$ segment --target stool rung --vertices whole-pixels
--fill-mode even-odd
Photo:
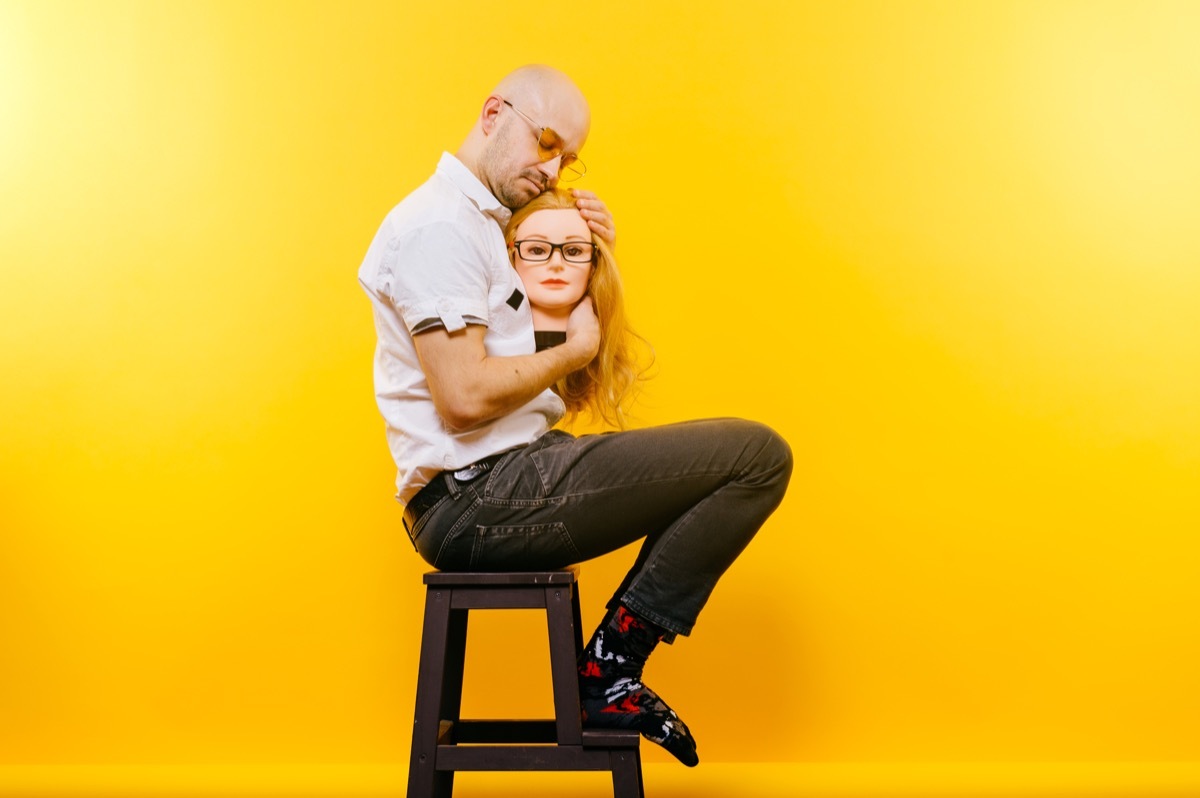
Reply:
[[[546,609],[546,597],[543,591],[526,588],[510,588],[501,587],[485,589],[467,588],[454,589],[450,605],[454,609]]]
[[[584,748],[580,746],[550,745],[439,745],[437,749],[435,770],[440,771],[610,771],[613,767],[610,750],[600,748]]]
[[[590,730],[585,728],[582,732],[582,743],[584,748],[624,748],[639,749],[641,736],[636,730],[618,730],[598,729]]]
[[[439,742],[465,744],[497,743],[532,744],[553,744],[557,743],[556,732],[556,722],[552,720],[492,720],[460,720],[456,722],[443,721],[439,736]]]
[[[439,730],[438,745],[469,744],[556,744],[556,722],[552,720],[527,720],[477,719],[475,720],[442,721]],[[605,729],[584,729],[582,733],[582,745],[586,748],[637,748],[640,744],[640,734],[633,730]]]

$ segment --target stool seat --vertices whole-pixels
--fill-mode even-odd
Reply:
[[[575,567],[560,570],[531,572],[430,572],[425,574],[426,596],[407,798],[451,798],[455,771],[611,771],[615,798],[644,798],[640,753],[640,735],[634,730],[582,729],[576,664],[583,648],[578,586],[578,571]],[[481,720],[460,718],[468,614],[470,610],[537,609],[546,611],[555,717],[548,719]]]

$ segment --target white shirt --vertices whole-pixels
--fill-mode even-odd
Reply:
[[[359,280],[372,302],[378,340],[374,365],[376,399],[387,426],[388,444],[397,466],[397,499],[405,504],[439,472],[462,468],[480,459],[535,440],[551,428],[564,414],[563,402],[549,389],[509,414],[459,434],[448,429],[436,411],[413,344],[413,334],[440,325],[452,333],[470,324],[486,325],[484,344],[488,356],[529,355],[535,351],[532,315],[523,287],[507,256],[502,230],[511,215],[455,156],[444,152],[432,177],[388,213],[369,248],[359,271]]]

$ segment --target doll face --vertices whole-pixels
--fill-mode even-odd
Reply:
[[[566,316],[585,294],[593,267],[591,231],[576,209],[547,209],[534,212],[517,229],[514,240],[519,243],[513,252],[513,263],[524,285],[532,308]],[[570,259],[577,259],[585,262],[574,262]],[[536,261],[547,256],[547,260]]]

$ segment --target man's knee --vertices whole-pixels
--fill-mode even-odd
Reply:
[[[721,447],[729,446],[732,450],[741,452],[742,472],[752,476],[754,482],[787,484],[793,467],[793,456],[790,446],[782,436],[769,426],[760,422],[738,418],[729,418],[716,421],[721,427],[716,444]]]
[[[777,491],[781,499],[793,469],[793,456],[791,448],[785,439],[771,427],[756,421],[745,421],[758,448],[754,461],[763,483]]]

